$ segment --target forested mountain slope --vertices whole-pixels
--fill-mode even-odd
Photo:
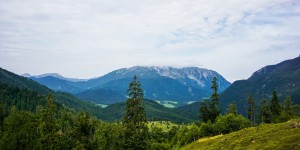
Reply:
[[[150,99],[164,101],[174,101],[180,103],[186,103],[190,101],[198,101],[209,96],[211,92],[210,89],[211,80],[214,76],[218,77],[219,89],[221,91],[225,90],[230,84],[226,79],[216,72],[211,70],[195,67],[176,68],[170,67],[157,67],[155,66],[151,67],[135,66],[135,67],[119,69],[100,77],[84,81],[73,82],[69,80],[63,80],[63,78],[57,78],[57,75],[53,76],[49,76],[31,77],[30,78],[56,91],[62,91],[74,94],[80,98],[92,101],[101,104],[112,104],[116,102],[121,102],[126,100],[127,90],[129,83],[134,75],[136,75],[141,83],[145,94],[145,98]],[[108,97],[107,95],[115,95]]]
[[[98,118],[102,120],[109,121],[116,121],[121,120],[123,115],[125,111],[125,102],[113,104],[105,108],[103,108],[94,103],[88,102],[81,100],[74,96],[70,94],[61,92],[55,92],[40,84],[28,78],[22,77],[10,72],[0,68],[0,98],[1,102],[10,106],[14,105],[21,110],[34,111],[38,105],[44,105],[46,102],[45,97],[49,92],[56,100],[58,108],[63,105],[76,111],[86,111],[90,113]],[[191,122],[197,120],[197,115],[188,115],[190,111],[188,110],[182,110],[166,108],[154,101],[149,100],[145,100],[145,104],[147,116],[149,120],[168,120],[181,123],[184,122]]]
[[[247,98],[252,95],[255,100],[256,105],[260,105],[261,99],[271,99],[271,94],[275,89],[278,94],[280,99],[283,100],[286,96],[290,96],[295,104],[300,104],[300,57],[298,57],[293,59],[284,61],[278,64],[264,67],[254,73],[251,77],[246,80],[240,80],[235,82],[227,89],[220,95],[220,102],[222,110],[226,110],[227,105],[231,103],[236,103],[240,113],[246,114],[247,106]]]

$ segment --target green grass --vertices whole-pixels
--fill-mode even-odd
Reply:
[[[248,128],[235,132],[225,135],[220,135],[212,137],[203,138],[184,147],[183,146],[183,150],[212,150],[219,149],[242,150],[246,149],[255,150],[265,149],[278,150],[282,150],[286,149],[291,150],[300,150],[300,119],[295,119],[284,123],[274,124],[263,124],[257,127]]]
[[[168,132],[172,127],[173,126],[178,126],[178,125],[169,121],[148,121],[148,124],[147,125],[150,131],[152,130],[152,128],[156,127],[161,128],[163,132]]]

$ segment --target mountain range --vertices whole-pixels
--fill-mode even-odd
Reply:
[[[222,110],[226,110],[226,108],[229,103],[233,103],[237,104],[238,111],[246,116],[247,104],[247,99],[250,95],[254,98],[256,106],[260,106],[261,99],[271,99],[272,92],[275,90],[278,94],[281,101],[282,102],[286,96],[290,96],[294,103],[300,104],[300,56],[293,59],[287,60],[277,64],[273,65],[266,66],[253,73],[251,77],[246,80],[242,80],[236,81],[220,95],[220,102]],[[257,112],[259,111],[257,108]]]
[[[173,89],[178,96],[184,93],[187,87],[193,87],[192,93],[200,84],[204,91],[210,88],[210,77],[218,75],[211,71],[203,70],[199,68],[184,68],[179,69],[167,67],[166,68],[154,67],[134,67],[130,68],[126,68],[114,71],[106,75],[99,78],[92,79],[85,81],[69,81],[51,76],[39,77],[41,78],[34,77],[34,79],[53,79],[72,84],[65,84],[68,86],[79,86],[86,91],[79,93],[76,97],[71,94],[60,92],[56,92],[43,85],[40,84],[28,78],[17,75],[4,69],[0,68],[0,82],[1,86],[20,88],[20,94],[23,89],[34,91],[41,95],[46,95],[52,93],[57,102],[76,111],[87,111],[102,120],[113,121],[121,119],[125,106],[125,102],[116,101],[104,109],[94,103],[83,101],[78,95],[90,91],[92,96],[96,92],[102,97],[106,94],[107,97],[123,97],[122,93],[118,90],[122,89],[126,92],[129,83],[132,79],[132,76],[137,75],[142,83],[142,87],[145,91],[146,96],[149,92],[149,88],[155,88],[155,86],[162,86],[163,88],[153,90],[161,97],[159,89],[165,93],[164,89]],[[287,96],[291,96],[294,103],[300,104],[300,57],[284,61],[278,64],[267,66],[255,72],[246,80],[242,80],[236,81],[220,94],[220,104],[224,113],[228,104],[233,103],[237,104],[238,112],[246,116],[247,104],[246,98],[250,95],[254,97],[256,105],[259,107],[261,99],[271,99],[271,93],[276,90],[281,101]],[[145,100],[145,105],[147,112],[147,116],[155,120],[170,120],[176,122],[189,122],[197,120],[199,102],[194,103],[178,107],[172,109],[164,107],[155,101],[151,100]],[[0,100],[9,101],[9,95],[1,95]],[[208,81],[197,82],[197,79],[205,79]],[[221,76],[217,76],[222,84]],[[5,88],[0,93],[6,93]],[[113,95],[114,92],[121,95]],[[104,93],[98,93],[100,90]],[[258,114],[259,109],[256,109]],[[196,76],[199,78],[192,78]],[[31,99],[25,97],[24,99]]]
[[[42,85],[37,82],[25,77],[17,75],[4,69],[0,68],[0,104],[4,103],[9,106],[11,106],[15,103],[24,105],[25,106],[29,106],[30,110],[34,110],[39,105],[46,103],[45,96],[49,93],[51,93],[56,102],[59,107],[66,107],[73,111],[79,112],[80,111],[84,111],[88,112],[94,116],[101,120],[108,121],[117,121],[121,119],[125,111],[125,102],[116,103],[104,108],[94,103],[84,101],[76,97],[71,94],[62,92],[56,92],[43,85]],[[186,122],[184,123],[192,122],[198,119],[197,114],[191,114],[189,110],[183,109],[179,109],[180,107],[173,109],[167,108],[161,105],[154,101],[150,100],[145,100],[145,106],[147,118],[151,120],[169,120],[169,121],[181,123]],[[21,109],[25,109],[23,106]]]
[[[47,73],[39,75],[31,75],[28,73],[24,73],[26,74],[22,74],[21,76],[29,78],[41,78],[51,76],[56,78],[59,79],[73,82],[86,81],[87,81],[87,79],[83,79],[71,78],[64,77],[61,75],[57,73]]]
[[[73,81],[56,74],[49,74],[41,76],[30,76],[28,77],[56,91],[61,91],[73,94],[80,98],[102,104],[112,104],[117,102],[121,102],[126,100],[128,86],[135,74],[141,83],[144,91],[145,98],[154,100],[165,101],[173,101],[177,103],[185,104],[192,101],[199,101],[204,98],[209,97],[211,93],[210,87],[212,79],[215,75],[218,79],[219,87],[220,92],[224,91],[230,84],[226,79],[216,72],[211,70],[194,67],[177,68],[169,67],[154,67],[156,66],[148,67],[137,66],[135,67],[118,69],[100,77],[84,81]]]

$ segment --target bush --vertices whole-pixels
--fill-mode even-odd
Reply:
[[[215,135],[216,133],[215,129],[214,128],[213,123],[212,125],[210,121],[207,123],[201,123],[200,128],[200,134],[202,137],[211,136]]]
[[[167,143],[162,143],[155,142],[151,143],[151,148],[149,149],[154,150],[167,150],[171,149],[170,145]]]
[[[213,125],[214,129],[215,129],[215,133],[220,134],[226,134],[235,131],[240,130],[244,128],[249,127],[251,126],[251,122],[242,116],[240,115],[235,115],[231,113],[224,116],[219,116],[216,121]]]

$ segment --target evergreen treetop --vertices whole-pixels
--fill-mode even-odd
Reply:
[[[210,98],[210,101],[206,100],[205,100],[201,102],[199,107],[200,117],[203,122],[206,122],[210,120],[211,122],[215,122],[216,118],[220,115],[219,102],[218,86],[217,82],[217,78],[215,76],[212,81],[211,90],[212,88],[213,92]]]
[[[273,119],[279,116],[281,111],[281,107],[279,103],[279,99],[277,94],[275,90],[274,92],[273,90],[272,97],[270,108],[272,115],[272,117]]]
[[[124,140],[124,144],[125,149],[137,149],[141,150],[147,148],[147,136],[148,132],[147,123],[146,113],[144,107],[144,97],[140,82],[137,81],[137,77],[135,76],[134,75],[133,81],[130,83],[128,91],[128,95],[129,97],[126,103],[126,110],[125,115],[123,119],[124,135],[125,139]]]

